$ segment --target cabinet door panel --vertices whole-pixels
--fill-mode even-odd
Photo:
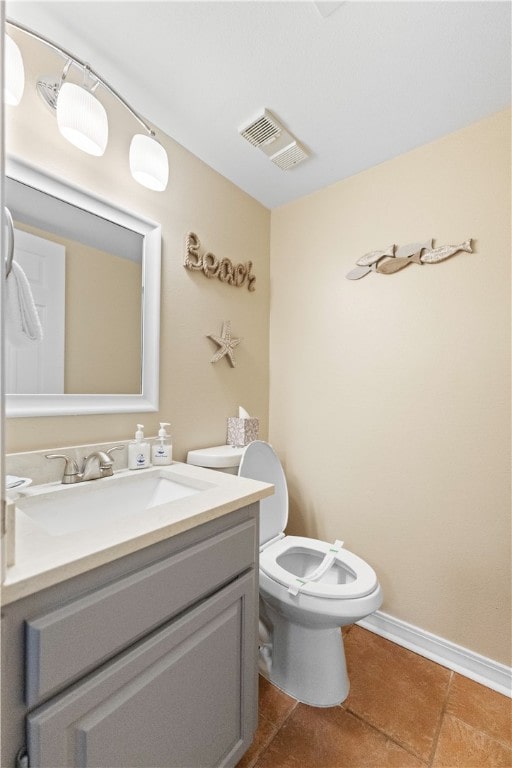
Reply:
[[[167,558],[41,616],[28,620],[26,630],[26,682],[25,699],[29,706],[37,705],[120,652],[204,596],[210,594],[249,567],[255,562],[255,522],[251,520],[199,543]]]
[[[231,756],[239,754],[241,744],[251,735],[246,733],[247,710],[251,710],[256,675],[246,673],[255,662],[253,632],[255,604],[254,573],[239,579],[183,617],[172,622],[111,663],[106,665],[68,692],[53,699],[28,716],[28,742],[31,767],[97,768],[101,766],[127,768],[217,766],[231,763]]]

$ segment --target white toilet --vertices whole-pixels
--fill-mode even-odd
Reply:
[[[243,450],[238,475],[271,483],[275,486],[275,495],[260,501],[260,651],[264,664],[260,668],[274,684],[296,699],[312,706],[327,707],[341,703],[348,696],[349,686],[340,627],[364,618],[382,605],[382,593],[375,572],[365,561],[343,548],[342,542],[329,543],[311,538],[284,535],[288,517],[288,494],[285,476],[279,459],[271,446],[263,441],[254,441]],[[191,452],[187,460],[191,463],[199,463],[196,452]]]

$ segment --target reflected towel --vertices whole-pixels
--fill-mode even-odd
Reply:
[[[28,280],[22,268],[17,262],[13,260],[10,272],[6,280],[6,307],[5,322],[7,339],[15,346],[23,346],[30,342],[40,342],[43,337],[43,331]]]

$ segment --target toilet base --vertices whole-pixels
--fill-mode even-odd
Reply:
[[[300,625],[284,618],[267,604],[266,613],[272,625],[272,651],[270,668],[268,676],[271,682],[284,692],[303,703],[317,707],[328,707],[338,705],[347,698],[349,691],[349,683],[342,637],[340,627],[330,628],[316,628]]]

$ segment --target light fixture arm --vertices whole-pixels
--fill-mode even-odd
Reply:
[[[12,20],[6,19],[7,24],[42,42],[54,50],[60,55],[69,60],[63,71],[62,81],[64,80],[70,67],[73,63],[81,67],[88,76],[96,80],[95,89],[99,83],[117,99],[132,115],[143,127],[147,131],[150,136],[155,137],[155,132],[118,92],[103,78],[98,75],[90,66],[65,49],[49,40],[40,34]]]

